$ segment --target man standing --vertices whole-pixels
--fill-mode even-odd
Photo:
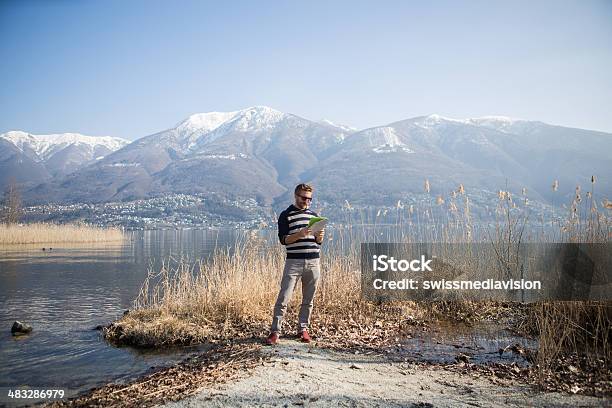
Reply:
[[[324,235],[324,229],[314,235],[307,227],[310,218],[318,216],[315,212],[309,209],[312,200],[313,188],[307,184],[298,184],[294,191],[294,198],[295,202],[281,213],[278,220],[278,236],[281,244],[286,246],[286,260],[280,290],[274,308],[271,332],[267,340],[268,344],[273,345],[278,342],[282,320],[298,280],[302,282],[302,302],[299,313],[299,326],[298,330],[300,338],[303,342],[310,342],[311,338],[308,332],[308,327],[313,306],[313,301],[320,275],[320,263],[319,254]]]

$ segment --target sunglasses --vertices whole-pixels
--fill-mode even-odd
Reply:
[[[308,201],[312,201],[312,197],[307,197],[297,194],[295,195],[303,200]]]

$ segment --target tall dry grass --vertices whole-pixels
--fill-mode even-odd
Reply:
[[[461,185],[447,196],[432,197],[429,205],[418,208],[398,202],[395,210],[400,228],[390,235],[379,236],[375,227],[379,217],[385,215],[389,209],[379,210],[373,221],[374,233],[363,227],[368,216],[354,211],[347,201],[346,206],[350,222],[347,226],[328,231],[328,239],[322,260],[322,278],[315,301],[314,329],[339,331],[365,327],[383,315],[400,321],[403,316],[436,318],[457,321],[468,321],[497,315],[496,308],[515,309],[521,318],[518,324],[519,329],[539,337],[538,368],[549,368],[561,354],[579,354],[602,358],[607,365],[612,360],[610,302],[541,302],[530,305],[502,305],[464,300],[420,303],[408,302],[380,305],[361,299],[359,263],[359,242],[416,242],[421,241],[459,243],[492,242],[511,265],[513,251],[523,242],[609,242],[612,232],[609,214],[600,212],[594,200],[594,177],[590,191],[583,200],[578,189],[565,221],[553,219],[547,227],[556,228],[556,233],[550,233],[550,228],[533,234],[546,222],[530,208],[527,192],[515,195],[500,190],[495,208],[496,222],[479,231],[471,216],[469,195]],[[280,245],[267,243],[253,234],[249,239],[236,243],[234,252],[218,250],[209,262],[178,260],[169,261],[160,271],[150,271],[132,311],[107,330],[107,336],[114,341],[144,346],[197,343],[221,338],[266,335],[270,323],[272,307],[278,292],[284,260],[284,249]],[[300,300],[300,291],[296,290],[286,321],[294,319]],[[470,262],[470,254],[465,254],[465,261]],[[431,186],[426,182],[426,193]]]
[[[175,344],[190,344],[226,338],[263,335],[267,333],[271,319],[272,308],[279,290],[285,258],[284,248],[279,245],[273,245],[253,233],[246,239],[236,242],[232,250],[226,249],[216,250],[208,262],[173,259],[167,260],[159,272],[150,270],[138,296],[134,302],[134,309],[107,331],[107,337],[116,342],[144,346],[155,346]],[[345,256],[325,256],[322,261],[323,278],[317,290],[316,307],[318,317],[333,315],[335,320],[355,314],[369,306],[361,299],[358,257],[349,255]],[[301,302],[301,292],[298,285],[288,309],[285,327],[289,327]]]
[[[539,340],[537,361],[539,373],[543,376],[546,370],[558,368],[559,358],[569,355],[580,355],[590,362],[599,361],[606,366],[612,363],[612,303],[601,301],[550,301],[548,302],[539,302],[533,306],[524,321],[520,322],[519,328],[525,332],[535,334]],[[607,212],[612,209],[607,200],[601,204],[602,213],[595,199],[596,176],[590,178],[590,189],[584,194],[581,187],[576,185],[575,194],[567,210],[566,218],[558,221],[559,235],[556,239],[561,242],[584,243],[609,243],[612,236],[612,223]],[[553,184],[553,192],[557,191],[558,183],[556,180]]]
[[[530,305],[528,312],[517,325],[518,330],[538,337],[538,347],[536,360],[538,373],[543,380],[547,371],[558,369],[563,360],[569,356],[580,356],[588,363],[602,364],[607,367],[612,361],[612,303],[603,301],[543,301]],[[542,242],[594,243],[609,243],[612,237],[612,223],[609,215],[610,207],[607,200],[599,205],[595,198],[596,176],[591,176],[589,192],[584,193],[580,185],[576,186],[574,195],[569,205],[565,207],[567,211],[565,215],[546,220],[540,217],[542,233],[530,239]],[[506,219],[497,226],[494,240],[501,244],[501,248],[510,253],[525,237],[525,230],[537,215],[530,212],[527,197],[522,197],[514,202],[508,192],[500,192],[500,215]],[[558,180],[552,183],[553,195],[558,191]],[[543,228],[546,223],[550,227],[546,233]]]
[[[612,362],[612,304],[608,302],[584,301],[552,301],[548,302],[538,302],[530,308],[524,320],[520,322],[518,327],[521,332],[538,336],[538,350],[536,362],[541,375],[548,369],[557,369],[560,362],[568,357],[577,356],[583,357],[587,362],[602,361],[606,367]]]
[[[36,223],[32,224],[0,224],[0,245],[37,244],[57,244],[80,243],[96,243],[115,242],[124,240],[127,237],[121,229],[113,227],[107,227],[103,228],[81,224],[63,224]]]

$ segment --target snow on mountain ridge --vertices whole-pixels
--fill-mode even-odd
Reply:
[[[468,123],[471,124],[497,130],[502,132],[506,132],[510,131],[512,127],[518,123],[526,123],[526,121],[519,119],[512,118],[503,116],[486,116],[478,118],[467,119]]]
[[[237,111],[225,112],[215,112],[197,113],[190,116],[185,120],[179,123],[175,129],[182,133],[199,131],[201,133],[211,132],[225,125],[233,124],[236,130],[256,130],[259,128],[272,126],[276,123],[284,118],[285,114],[269,107],[263,106],[255,106]]]
[[[380,127],[366,130],[365,133],[368,137],[369,143],[372,149],[376,153],[383,153],[398,152],[413,153],[413,150],[409,148],[406,144],[401,141],[396,131],[393,127]]]
[[[337,124],[327,119],[322,119],[318,122],[320,123],[334,127],[349,132],[354,132],[358,131],[358,129],[350,126],[341,124]]]
[[[268,107],[262,106],[256,106],[239,111],[238,115],[227,124],[234,130],[243,131],[254,131],[271,128],[286,117],[284,113]]]
[[[179,123],[176,127],[177,130],[182,133],[192,133],[196,131],[208,132],[214,130],[234,117],[240,111],[234,111],[232,112],[217,112],[197,113],[190,116],[185,120]]]
[[[513,127],[518,124],[524,124],[530,122],[520,119],[503,116],[486,116],[474,118],[461,119],[457,119],[446,117],[436,114],[430,114],[432,115],[417,117],[410,120],[417,126],[426,129],[431,129],[436,127],[445,126],[449,124],[458,124],[475,126],[479,126],[504,132],[508,132],[512,131]]]
[[[107,136],[88,136],[76,133],[67,133],[40,135],[36,135],[20,131],[10,131],[0,135],[0,138],[7,140],[23,152],[26,147],[30,148],[37,154],[40,159],[45,160],[58,151],[71,145],[85,145],[92,150],[97,147],[105,147],[111,151],[115,151],[130,143],[129,141],[120,138]]]
[[[272,108],[264,106],[255,106],[237,111],[229,112],[216,112],[200,113],[192,115],[184,121],[179,123],[176,127],[181,144],[190,149],[197,145],[209,143],[214,141],[231,131],[248,132],[255,132],[272,128],[278,123],[287,117],[288,115]]]
[[[479,125],[487,123],[505,123],[510,124],[524,120],[503,116],[486,116],[473,118],[459,119],[452,118],[443,116],[438,114],[430,114],[430,115],[414,118],[415,121],[431,124],[438,124],[442,122],[454,122],[464,124],[472,124]]]

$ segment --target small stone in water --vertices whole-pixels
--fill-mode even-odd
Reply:
[[[18,335],[30,333],[32,331],[32,327],[24,323],[17,321],[15,321],[12,326],[11,331],[12,335]]]

